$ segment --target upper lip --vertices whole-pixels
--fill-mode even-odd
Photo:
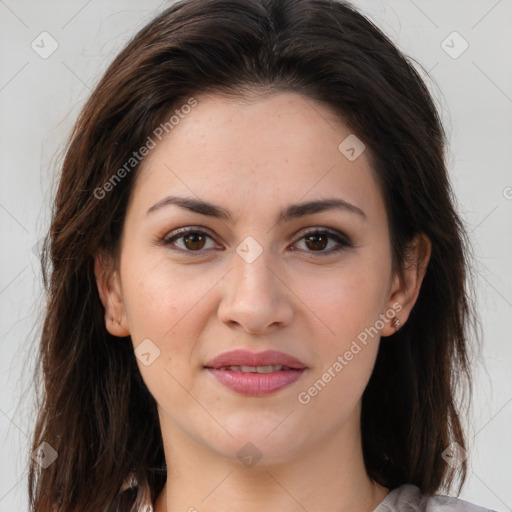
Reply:
[[[242,349],[238,349],[220,354],[206,363],[204,367],[215,368],[219,368],[227,366],[256,366],[279,365],[295,369],[303,369],[307,367],[298,359],[288,354],[282,352],[271,350],[260,352],[253,352]]]

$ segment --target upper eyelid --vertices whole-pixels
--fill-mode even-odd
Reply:
[[[353,245],[351,238],[335,229],[321,226],[314,226],[312,227],[299,229],[294,234],[289,237],[291,239],[298,237],[297,242],[303,239],[304,237],[317,232],[326,233],[332,237],[337,237],[341,239],[341,242],[335,241],[339,244],[343,244],[348,246]],[[178,229],[163,237],[162,241],[165,243],[173,238],[177,240],[190,233],[201,233],[210,237],[213,241],[217,243],[215,236],[210,233],[209,229],[201,226],[192,226],[190,227],[178,228]],[[188,252],[203,252],[201,251],[185,251]]]

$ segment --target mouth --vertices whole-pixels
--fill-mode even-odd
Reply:
[[[224,386],[237,393],[249,396],[265,396],[276,392],[294,383],[300,378],[307,368],[302,362],[290,355],[274,351],[268,351],[257,353],[241,350],[234,351],[225,353],[208,362],[204,367]]]

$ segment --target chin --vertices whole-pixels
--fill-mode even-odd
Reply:
[[[224,457],[237,460],[245,465],[245,460],[258,459],[257,465],[270,465],[288,462],[303,447],[309,436],[302,430],[291,422],[287,424],[288,418],[283,421],[289,412],[285,414],[268,416],[262,420],[261,414],[252,414],[240,416],[234,420],[221,422],[233,437],[226,434],[220,439],[216,439],[212,448]]]

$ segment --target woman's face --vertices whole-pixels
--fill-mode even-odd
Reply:
[[[126,212],[119,266],[112,285],[102,283],[97,262],[97,275],[103,303],[119,323],[107,321],[109,331],[119,336],[130,334],[143,379],[157,403],[164,439],[192,443],[226,457],[261,456],[263,461],[284,461],[322,442],[358,435],[361,396],[372,372],[381,337],[396,332],[390,321],[396,315],[404,323],[415,299],[418,283],[413,280],[408,295],[392,274],[389,231],[383,198],[373,178],[366,153],[348,129],[327,107],[295,93],[278,93],[246,103],[214,96],[198,96],[196,105],[181,116],[172,129],[145,157]],[[271,365],[294,366],[282,356],[258,360],[249,356],[274,350],[299,360],[303,369],[272,368]],[[213,359],[237,348],[251,353],[211,364]],[[337,207],[315,206],[315,201],[338,201]],[[188,199],[190,208],[166,198]],[[231,366],[216,371],[206,366]]]

